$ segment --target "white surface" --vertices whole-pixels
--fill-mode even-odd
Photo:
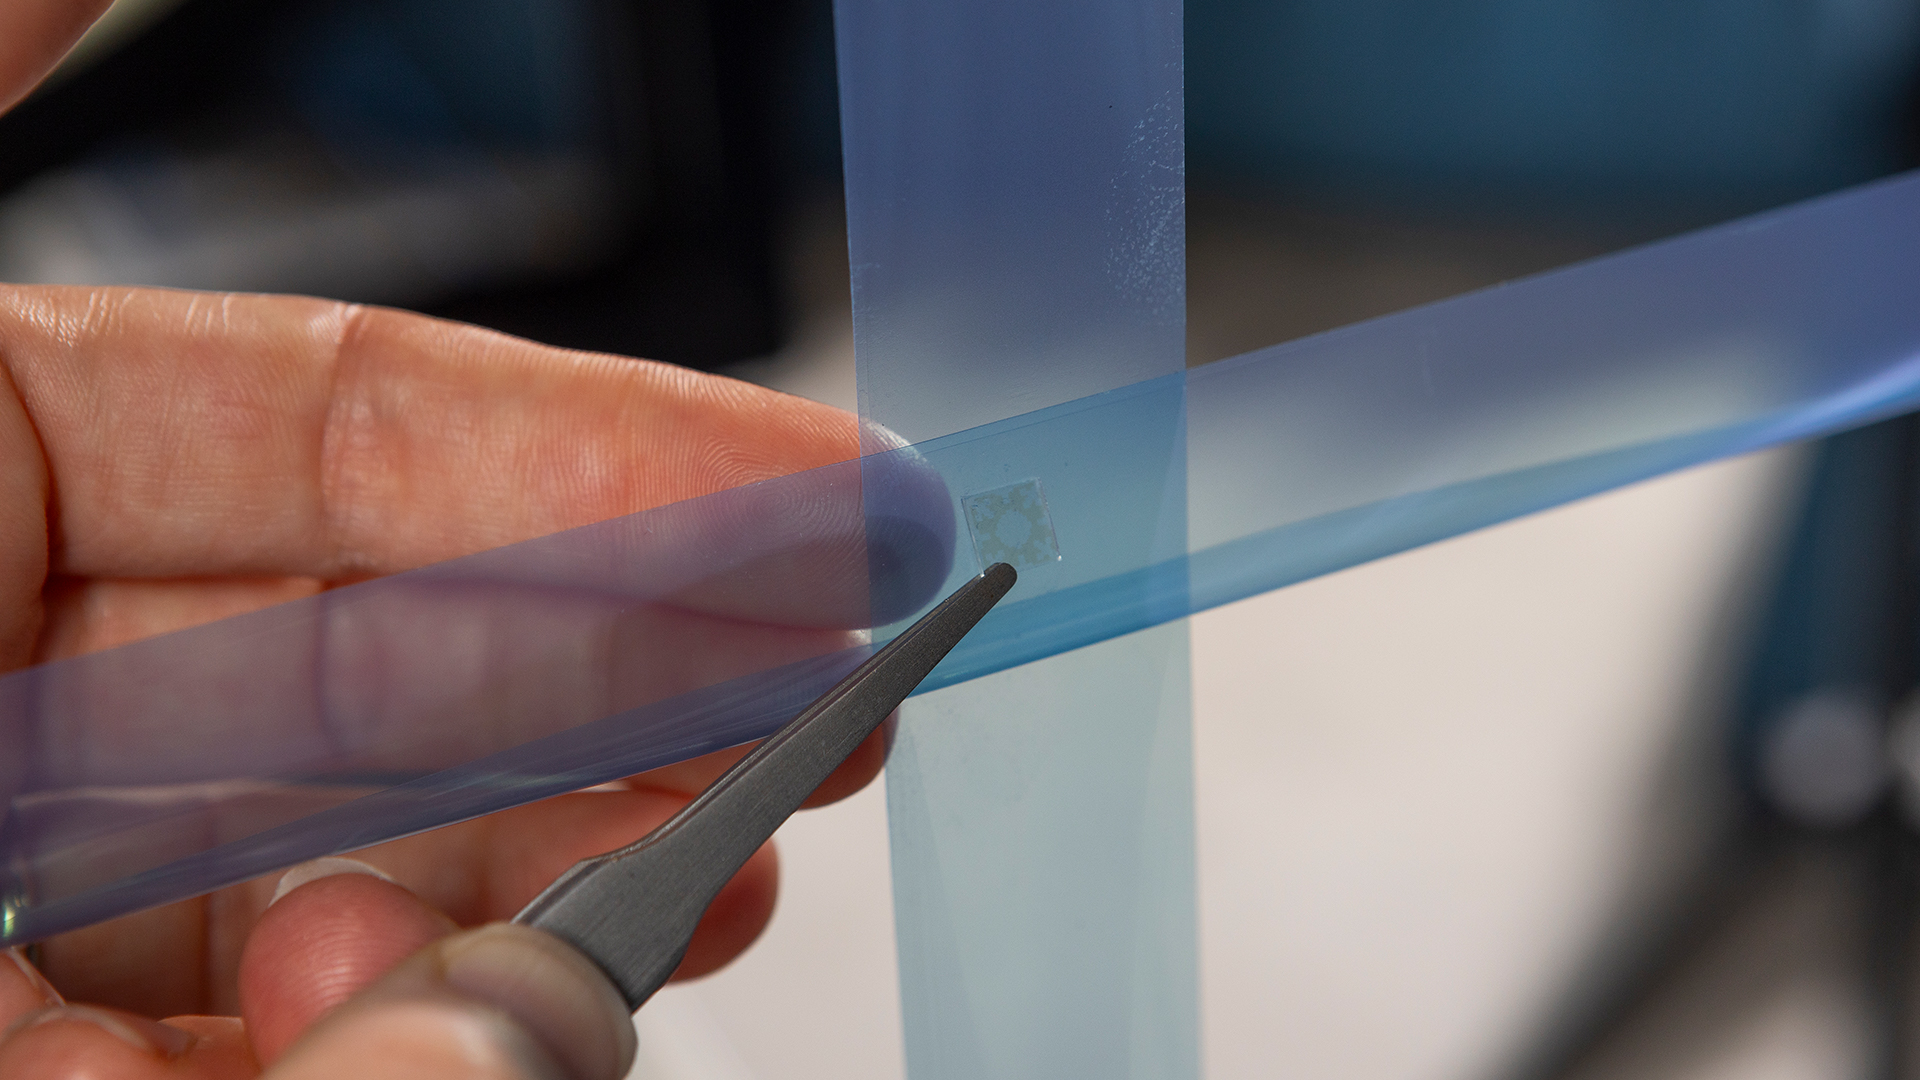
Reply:
[[[1512,1050],[1583,958],[1654,842],[1654,780],[1666,771],[1723,594],[1744,566],[1780,459],[1752,458],[1677,475],[1225,607],[1193,620],[1204,1036],[1209,1076],[1395,1079],[1483,1076]]]

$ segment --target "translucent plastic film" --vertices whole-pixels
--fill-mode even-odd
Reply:
[[[928,681],[944,686],[1675,469],[1773,444],[1858,426],[1920,405],[1920,172],[929,441],[915,450],[962,495],[999,477],[1033,478],[1045,494],[1060,563],[1023,581]],[[1106,517],[1102,507],[1135,485],[1164,429],[1152,417],[1184,414],[1188,551],[1162,563],[1135,562],[1149,538]],[[963,525],[947,588],[975,571],[981,562]]]
[[[1189,383],[1191,588],[1195,608],[1204,608],[1688,465],[1883,418],[1920,406],[1920,172],[1196,369]]]
[[[6,894],[0,937],[7,945],[218,887],[319,854],[351,849],[691,756],[768,731],[850,663],[848,626],[903,620],[976,566],[978,532],[962,509],[974,497],[1035,481],[1059,558],[1050,570],[1024,570],[1020,586],[928,681],[929,690],[1128,633],[1181,615],[1659,473],[1783,440],[1836,431],[1914,407],[1920,392],[1920,178],[1906,177],[1472,295],[939,438],[912,449],[743,488],[0,678],[0,838]],[[1144,468],[1179,468],[1163,418],[1184,413],[1185,529],[1145,528]],[[1011,496],[978,504],[1019,516],[1029,504]],[[880,610],[869,612],[869,566],[878,567]]]
[[[904,519],[863,522],[859,461],[727,492],[353,586],[244,616],[0,677],[0,791],[5,794],[3,940],[23,941],[205,891],[328,852],[343,851],[612,779],[761,736],[791,716],[866,655],[855,629],[871,622],[870,595],[913,607],[944,577],[954,525],[944,488],[908,454],[864,463]],[[869,552],[892,551],[881,563],[917,569],[914,581],[869,584]]]
[[[1181,9],[1178,0],[841,0],[836,4],[856,350],[862,416],[912,439],[956,496],[969,567],[1005,560],[1020,570],[1019,595],[1061,597],[1101,580],[1124,590],[1132,567],[1136,604],[1161,603],[1161,619],[1185,613],[1186,477]],[[887,774],[908,1073],[916,1079],[1182,1077],[1198,1072],[1187,628],[1178,623],[1086,648],[923,698],[903,709]],[[1112,396],[1091,412],[1059,409],[1045,431],[1011,422],[968,437],[953,432],[1158,377],[1141,392]]]
[[[836,0],[835,13],[861,412],[914,443],[1177,371],[1184,367],[1184,216],[1181,9],[1177,0],[912,0]]]

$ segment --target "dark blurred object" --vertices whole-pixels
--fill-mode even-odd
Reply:
[[[775,111],[784,85],[783,51],[794,19],[791,0],[593,0],[604,12],[618,56],[610,59],[613,149],[609,156],[631,197],[612,223],[619,236],[611,256],[584,271],[525,287],[468,294],[428,310],[553,343],[644,356],[707,368],[776,350],[784,321],[775,284],[773,221],[782,185],[774,170]]]
[[[1188,9],[1189,150],[1196,173],[1326,199],[1565,216],[1724,216],[1859,182],[1901,167],[1906,156],[1901,129],[1920,35],[1920,7],[1909,0],[1630,0],[1479,0],[1441,5],[1415,0],[1191,0]]]
[[[37,95],[0,121],[0,277],[302,292],[403,304],[563,345],[636,354],[707,366],[772,351],[780,328],[769,233],[776,193],[771,127],[789,68],[780,54],[798,19],[791,0],[188,0],[127,46]]]
[[[299,291],[412,306],[553,342],[711,366],[773,351],[783,325],[771,251],[772,226],[788,193],[837,181],[838,141],[830,0],[186,0],[122,48],[44,90],[0,123],[0,278]],[[1637,237],[1869,178],[1916,159],[1915,52],[1920,16],[1911,0],[1681,0],[1482,0],[1443,6],[1412,0],[1193,0],[1188,4],[1189,140],[1196,184],[1376,212],[1606,221]]]

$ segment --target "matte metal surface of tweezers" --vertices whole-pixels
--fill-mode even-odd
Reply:
[[[632,845],[578,862],[517,914],[513,921],[551,932],[590,956],[618,985],[631,1008],[637,1009],[669,978],[682,959],[698,921],[721,888],[792,813],[860,745],[1012,587],[1017,575],[1012,567],[998,562],[963,586],[877,652],[732,767],[676,815]]]

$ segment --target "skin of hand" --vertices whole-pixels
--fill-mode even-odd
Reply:
[[[0,285],[0,671],[111,646],[377,576],[856,456],[857,422],[840,410],[665,364],[565,351],[411,314],[303,298]],[[51,939],[36,970],[17,950],[0,956],[0,1075],[12,1080],[64,1077],[356,1077],[620,1077],[633,1056],[631,1026],[612,986],[578,954],[536,930],[500,925],[573,861],[632,841],[665,819],[740,755],[730,751],[356,853],[385,876],[339,872],[299,886],[269,907],[275,882],[260,881]],[[107,5],[106,0],[11,0],[0,9],[0,109],[19,101]],[[778,864],[770,845],[752,859],[709,909],[678,974],[699,975],[723,965],[756,938],[771,914]],[[814,794],[814,806],[852,794],[876,775],[885,753],[877,733]]]

